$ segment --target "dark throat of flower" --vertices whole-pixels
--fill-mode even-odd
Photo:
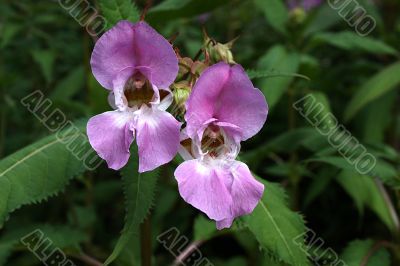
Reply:
[[[202,152],[207,154],[207,156],[211,158],[215,158],[220,157],[218,156],[227,152],[227,150],[222,132],[222,130],[217,126],[211,125],[206,128],[203,134],[201,142],[201,148],[200,146]],[[182,141],[181,140],[181,144],[194,158],[196,153],[193,150],[193,144],[191,139],[186,139]]]
[[[124,87],[124,94],[127,100],[129,108],[136,107],[140,108],[144,104],[150,107],[150,102],[154,100],[154,91],[150,82],[144,75],[139,72],[137,72],[131,76],[126,83]],[[160,101],[166,97],[169,93],[164,90],[159,90],[160,97]]]
[[[225,146],[224,137],[222,133],[222,130],[217,126],[213,125],[209,125],[204,132],[201,142],[201,149],[203,152],[207,152],[207,153],[210,157],[214,158],[218,157],[221,153],[225,151]]]

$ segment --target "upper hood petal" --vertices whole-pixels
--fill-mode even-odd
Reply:
[[[113,81],[120,71],[128,67],[134,67],[137,63],[137,58],[135,55],[135,48],[133,40],[135,39],[134,31],[132,30],[134,24],[128,21],[120,21],[112,28],[103,34],[96,43],[91,58],[91,66],[94,76],[101,85],[107,89],[113,89]]]
[[[245,140],[255,135],[262,127],[266,120],[268,112],[268,107],[264,96],[259,90],[254,88],[250,80],[243,69],[240,65],[235,65],[231,66],[227,63],[221,62],[210,67],[203,72],[196,83],[190,96],[187,102],[187,112],[185,116],[188,127],[188,134],[192,137],[199,128],[209,119],[214,118],[221,122],[231,123],[241,129],[241,140]]]
[[[140,22],[133,24],[128,21],[120,21],[111,29],[104,34],[97,42],[92,53],[91,62],[92,70],[94,75],[101,85],[108,89],[113,89],[113,81],[120,71],[128,67],[132,67],[139,71],[149,79],[151,83],[161,88],[168,87],[175,79],[179,69],[177,57],[170,43],[152,28],[144,22]]]
[[[142,74],[146,76],[150,81],[153,84],[160,88],[166,88],[173,83],[178,73],[179,68],[178,63],[178,59],[172,46],[168,41],[145,22],[139,22],[134,25],[133,29],[135,38],[134,40],[135,50],[137,58],[137,67],[145,69]]]

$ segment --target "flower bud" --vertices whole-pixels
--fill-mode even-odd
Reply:
[[[193,60],[191,58],[187,57],[182,57],[184,58],[179,58],[179,69],[177,79],[178,80],[182,79],[184,76],[190,72],[193,64]]]
[[[305,11],[302,7],[297,7],[293,9],[292,9],[290,13],[290,21],[294,24],[302,24],[306,19],[307,15]]]
[[[173,84],[172,87],[173,94],[174,100],[174,105],[172,113],[183,114],[185,113],[185,104],[189,96],[191,91],[191,87],[189,81],[184,80]]]
[[[207,65],[203,62],[199,61],[195,61],[192,65],[191,69],[191,73],[195,75],[197,77],[199,77],[202,72],[207,68]]]
[[[209,55],[211,60],[211,62],[216,63],[222,61],[223,61],[230,64],[236,64],[236,63],[233,58],[233,55],[231,51],[233,45],[236,40],[236,39],[233,40],[225,44],[219,43],[211,39],[205,34],[205,47],[206,51]]]

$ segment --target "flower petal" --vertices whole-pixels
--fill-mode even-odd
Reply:
[[[264,96],[262,92],[254,87],[244,70],[240,65],[235,65],[231,67],[230,76],[227,80],[224,87],[225,87],[221,92],[219,99],[219,101],[224,104],[216,107],[216,118],[220,121],[227,122],[236,125],[242,129],[242,140],[245,140],[255,135],[263,126],[267,118],[268,110],[267,104]]]
[[[128,103],[124,93],[124,88],[126,83],[130,77],[131,76],[135,73],[135,69],[131,67],[127,67],[119,72],[117,74],[113,80],[113,87],[114,103],[117,108],[121,111],[125,111],[129,110]]]
[[[134,42],[137,59],[137,67],[150,81],[153,84],[160,88],[166,88],[171,84],[172,84],[176,77],[179,69],[177,56],[172,46],[165,38],[144,22],[139,22],[134,25]]]
[[[110,111],[94,116],[88,121],[87,128],[87,134],[91,145],[101,158],[107,161],[108,167],[117,170],[123,167],[128,161],[130,154],[129,149],[134,137],[133,127],[131,127],[132,117],[128,112]]]
[[[147,106],[143,106],[139,111],[137,122],[135,127],[137,131],[137,141],[139,152],[139,172],[143,172],[152,170],[161,165],[167,163],[172,160],[177,153],[180,144],[179,140],[181,123],[176,120],[172,115],[167,112],[159,110],[156,108],[148,108]]]
[[[166,88],[173,82],[177,75],[179,67],[177,57],[170,43],[152,28],[144,22],[140,22],[133,24],[128,21],[119,21],[113,28],[108,31],[97,41],[92,54],[91,63],[93,74],[102,86],[108,89],[113,89],[113,81],[120,71],[129,67],[138,70],[149,79],[151,83],[161,88]]]
[[[231,216],[223,220],[217,221],[217,228],[220,229],[225,228],[229,228],[232,223],[234,218],[251,213],[257,205],[261,198],[263,194],[264,189],[264,185],[256,180],[252,175],[247,165],[243,163],[238,161],[234,161],[231,166],[231,174],[233,178],[233,181],[230,187],[230,193],[232,197]]]
[[[224,85],[226,80],[229,76],[229,65],[220,63],[208,68],[203,72],[193,88],[191,93],[186,103],[186,110],[185,119],[187,123],[187,127],[188,135],[193,138],[204,125],[214,117],[215,110],[215,106],[221,104],[218,99],[220,92]]]
[[[104,87],[108,89],[112,89],[114,79],[120,71],[128,67],[134,67],[136,64],[135,48],[133,40],[135,39],[132,23],[127,21],[120,21],[112,28],[101,36],[101,38],[96,43],[91,58],[91,65],[93,73],[98,82]]]
[[[223,62],[221,62],[210,67],[203,72],[193,89],[187,103],[187,112],[185,119],[188,124],[188,133],[192,138],[196,132],[209,118],[214,118],[221,122],[233,124],[241,129],[241,140],[245,140],[255,135],[262,127],[266,120],[268,109],[264,95],[259,90],[254,88],[250,80],[241,66],[237,65],[231,66]]]
[[[174,174],[178,184],[180,194],[184,200],[196,208],[207,214],[210,219],[218,220],[222,220],[227,217],[231,217],[230,207],[232,203],[232,199],[225,184],[225,175],[217,169],[210,168],[206,166],[198,160],[190,160],[179,165]]]
[[[218,230],[221,230],[225,228],[230,228],[232,225],[234,218],[235,217],[231,217],[218,221],[216,221],[216,226]]]

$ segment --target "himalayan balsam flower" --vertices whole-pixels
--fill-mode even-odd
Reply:
[[[116,110],[103,113],[90,119],[87,126],[87,133],[92,147],[96,150],[100,157],[106,160],[110,168],[118,170],[127,163],[130,155],[129,148],[136,134],[139,156],[139,172],[148,171],[168,162],[176,155],[179,147],[179,137],[181,124],[170,114],[164,110],[172,103],[172,95],[169,87],[177,75],[178,71],[178,59],[170,43],[152,28],[144,22],[133,24],[127,21],[122,21],[105,33],[96,43],[91,59],[91,66],[94,75],[101,85],[110,91],[109,103]]]
[[[238,65],[231,66],[226,63],[219,63],[210,67],[203,72],[195,85],[186,105],[187,111],[185,118],[187,125],[181,137],[182,145],[179,152],[186,161],[179,165],[175,172],[175,177],[178,183],[180,193],[184,200],[196,208],[207,214],[209,218],[217,221],[217,229],[230,227],[235,217],[251,213],[256,206],[263,194],[264,186],[253,177],[247,165],[235,160],[240,149],[240,141],[244,141],[253,136],[261,129],[266,120],[268,109],[266,101],[263,95],[259,90],[254,88],[242,67]]]

